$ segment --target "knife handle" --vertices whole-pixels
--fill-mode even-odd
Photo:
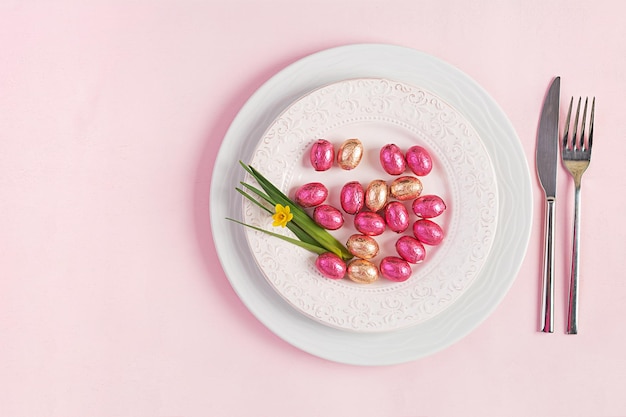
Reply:
[[[543,283],[542,294],[541,331],[551,333],[553,332],[554,319],[553,315],[554,299],[554,240],[555,232],[554,228],[555,208],[555,197],[547,197],[546,202],[545,242],[544,246]]]

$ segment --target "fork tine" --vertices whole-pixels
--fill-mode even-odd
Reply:
[[[584,108],[582,117],[581,130],[579,144],[579,149],[583,151],[585,151],[586,150],[585,145],[585,135],[586,119],[588,103],[588,98],[586,97],[584,104]]]
[[[570,101],[569,107],[566,119],[565,125],[565,129],[563,137],[562,144],[563,149],[569,149],[568,146],[568,137],[569,133],[570,121],[571,114],[573,102],[573,96]]]
[[[595,97],[593,97],[592,102],[590,120],[589,132],[588,139],[588,151],[591,151],[592,147],[593,135],[594,117],[595,103]]]
[[[576,151],[578,143],[577,140],[577,134],[579,121],[579,117],[581,102],[581,97],[579,97],[577,108],[575,116],[574,127],[574,129],[572,137],[572,149]]]

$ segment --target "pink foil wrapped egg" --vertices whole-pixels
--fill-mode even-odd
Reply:
[[[397,251],[401,258],[405,260],[410,263],[416,264],[421,262],[425,259],[426,253],[424,246],[420,241],[410,236],[403,236],[397,240],[395,246]]]
[[[340,203],[342,208],[346,213],[351,214],[355,214],[360,211],[363,207],[365,202],[365,191],[362,185],[357,181],[353,181],[345,184],[342,188],[340,195]]]
[[[325,171],[331,168],[334,161],[335,154],[333,145],[328,140],[322,139],[318,139],[312,146],[310,153],[310,161],[312,165],[316,171]]]
[[[445,211],[446,207],[445,203],[439,196],[435,195],[423,195],[413,201],[412,205],[412,209],[415,214],[423,218],[432,218],[436,217],[440,215]]]
[[[336,230],[342,227],[344,222],[343,216],[339,210],[332,206],[327,204],[323,204],[316,207],[313,213],[313,218],[316,223],[322,227],[329,230]]]
[[[388,227],[393,231],[397,233],[401,233],[405,231],[409,226],[409,215],[408,211],[405,206],[401,203],[397,201],[390,201],[385,207],[384,211],[384,215],[385,221]]]
[[[386,225],[383,217],[379,214],[375,212],[367,211],[361,211],[355,216],[354,221],[355,228],[361,233],[365,235],[372,236],[377,236],[381,234],[385,231]]]
[[[430,220],[426,219],[419,219],[414,223],[413,228],[413,232],[415,236],[418,240],[424,244],[430,245],[432,246],[440,244],[444,238],[444,234],[442,228],[436,223]]]
[[[411,276],[412,272],[411,267],[408,262],[403,259],[399,257],[393,256],[390,256],[383,258],[379,265],[379,269],[382,276],[391,281],[398,282],[403,282],[407,280]]]
[[[405,171],[406,167],[406,162],[403,154],[401,149],[397,145],[393,144],[387,144],[381,148],[380,153],[380,162],[383,168],[388,174],[393,175],[400,175]]]
[[[338,256],[335,254],[330,252],[326,252],[318,256],[315,262],[316,267],[321,274],[326,277],[332,279],[340,279],[344,277],[346,273],[347,269],[346,263]]]
[[[296,190],[295,197],[295,202],[302,207],[308,208],[317,206],[321,204],[325,201],[328,196],[328,190],[322,183],[316,182],[312,182],[303,185]]]
[[[432,159],[429,153],[425,148],[416,145],[408,149],[405,156],[407,164],[411,170],[416,175],[420,176],[424,176],[431,172],[433,166],[432,163]]]

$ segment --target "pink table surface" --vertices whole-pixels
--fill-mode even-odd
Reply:
[[[6,0],[0,3],[0,411],[1,417],[346,416],[376,417],[515,416],[625,416],[626,280],[623,273],[626,230],[625,166],[619,153],[625,149],[626,57],[625,3],[618,1],[414,1],[229,1],[50,2]],[[227,128],[248,97],[276,72],[304,56],[334,46],[365,42],[397,44],[424,51],[461,69],[483,86],[507,114],[521,141],[531,169],[535,216],[528,250],[517,279],[494,313],[468,336],[447,349],[417,361],[392,366],[358,367],[324,360],[294,348],[260,324],[237,297],[219,264],[211,234],[208,206],[212,168]],[[556,333],[538,333],[543,199],[534,171],[535,138],[540,107],[550,78],[561,75],[563,102],[573,95],[597,96],[594,156],[583,185],[582,272],[580,335],[564,335],[573,187],[566,173],[560,169],[557,214]]]

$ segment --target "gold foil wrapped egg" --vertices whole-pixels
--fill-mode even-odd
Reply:
[[[379,246],[375,239],[369,236],[361,234],[354,234],[347,240],[346,246],[349,252],[353,255],[359,258],[366,259],[370,259],[374,257],[378,254],[379,250]]]
[[[368,284],[372,283],[377,280],[379,276],[379,272],[377,266],[369,260],[361,259],[354,259],[348,266],[347,271],[347,275],[349,279],[357,283],[364,284]]]
[[[381,210],[386,204],[388,200],[389,192],[389,188],[386,182],[383,180],[378,179],[371,182],[368,186],[366,190],[365,197],[365,204],[368,209],[375,212]]]
[[[417,198],[421,194],[423,187],[421,182],[418,178],[410,176],[403,176],[394,180],[390,186],[389,191],[392,197],[398,200],[403,201],[409,200]]]
[[[345,141],[340,147],[337,154],[337,160],[338,164],[342,169],[347,170],[352,170],[358,166],[363,156],[363,146],[359,139],[353,138]]]

